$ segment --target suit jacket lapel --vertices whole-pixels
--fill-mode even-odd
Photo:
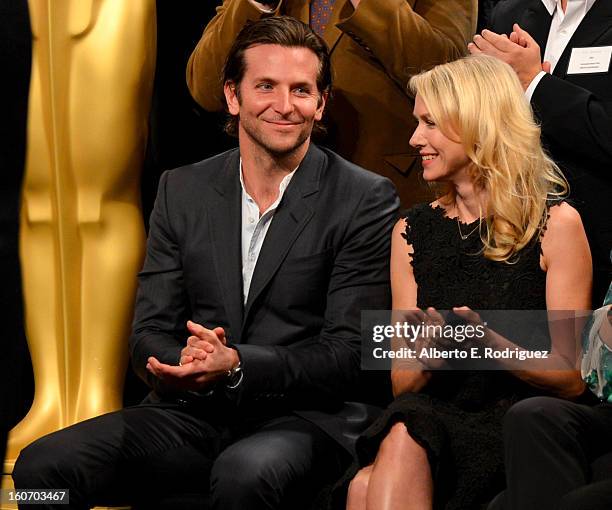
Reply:
[[[242,322],[243,310],[241,243],[241,190],[239,178],[239,150],[234,150],[229,153],[216,179],[209,184],[215,189],[210,195],[212,199],[208,207],[209,229],[211,233],[213,256],[216,272],[221,289],[230,329],[232,342],[239,342]]]
[[[536,41],[540,47],[541,57],[543,60],[546,45],[552,20],[552,16],[547,11],[541,0],[533,0],[532,5],[527,8],[523,13],[520,19],[519,25],[531,35]]]
[[[612,25],[612,2],[609,0],[598,0],[593,5],[584,18],[568,43],[555,68],[554,75],[559,76],[564,76],[566,75],[572,48],[577,47],[581,47],[598,46],[597,41],[605,32],[610,30]]]
[[[254,270],[244,314],[244,321],[246,321],[255,301],[280,267],[291,247],[299,236],[314,213],[313,203],[319,188],[319,182],[322,170],[326,157],[322,151],[312,144],[286,190],[273,218],[263,244]]]

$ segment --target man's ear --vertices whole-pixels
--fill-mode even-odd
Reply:
[[[324,91],[320,95],[315,116],[315,120],[319,122],[322,118],[326,103],[329,96],[329,92],[328,91]]]
[[[237,86],[233,82],[229,81],[224,84],[224,93],[227,105],[228,110],[231,115],[238,115],[240,108],[240,104],[238,96]]]

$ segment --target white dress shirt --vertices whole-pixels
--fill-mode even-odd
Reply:
[[[565,13],[561,6],[561,0],[542,0],[542,2],[549,13],[552,17],[551,25],[545,48],[544,57],[544,61],[550,61],[552,74],[559,60],[571,38],[586,15],[596,0],[568,0]],[[527,98],[530,100],[539,82],[546,73],[542,70],[531,82],[525,93]]]
[[[276,210],[283,196],[285,191],[297,169],[284,177],[280,183],[278,196],[274,203],[270,205],[263,214],[259,215],[259,207],[246,190],[243,177],[242,168],[242,161],[240,161],[240,180],[242,191],[242,233],[241,237],[242,257],[243,295],[244,304],[246,303],[255,266],[266,235]]]

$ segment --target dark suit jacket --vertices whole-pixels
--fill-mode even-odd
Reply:
[[[477,0],[405,0],[363,1],[355,11],[349,0],[336,0],[323,37],[329,47],[334,75],[333,96],[326,108],[326,123],[329,127],[325,143],[350,161],[389,178],[394,181],[404,207],[431,200],[431,194],[422,180],[419,151],[408,144],[416,125],[412,112],[413,100],[406,88],[410,77],[435,65],[453,60],[466,53],[466,46],[476,28]],[[220,80],[222,66],[235,37],[246,21],[259,19],[265,15],[247,0],[224,0],[204,32],[187,65],[187,80],[192,96],[208,111],[222,110],[225,106]],[[309,22],[309,0],[280,0],[275,12]]]
[[[241,261],[241,188],[239,180],[239,150],[233,150],[207,160],[163,173],[151,220],[146,259],[141,271],[130,348],[135,369],[158,393],[165,394],[168,389],[145,370],[147,356],[155,356],[164,363],[177,364],[188,335],[184,325],[188,318],[209,328],[221,326],[240,353],[245,377],[235,396],[211,399],[208,405],[220,412],[235,413],[236,419],[254,419],[297,411],[322,427],[346,447],[360,430],[358,415],[365,419],[364,406],[345,405],[343,401],[354,398],[360,375],[360,310],[389,308],[390,235],[398,209],[398,200],[392,182],[351,164],[330,151],[311,146],[284,195],[269,228],[256,265],[247,302],[243,307]],[[344,425],[353,419],[355,427],[350,432]]]
[[[582,217],[590,244],[594,263],[594,303],[602,302],[612,276],[610,261],[610,251],[612,247],[612,218],[610,206],[612,202],[612,68],[605,73],[581,74],[566,74],[572,47],[612,46],[612,2],[608,0],[597,0],[589,11],[569,42],[552,75],[545,76],[538,85],[532,98],[532,106],[541,123],[544,142],[548,150],[567,176],[571,187],[571,196]],[[491,30],[509,34],[515,22],[530,33],[539,44],[543,56],[552,18],[540,0],[509,0],[498,3],[491,17]]]

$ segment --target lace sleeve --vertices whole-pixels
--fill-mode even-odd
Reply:
[[[428,204],[419,204],[414,206],[402,215],[406,222],[406,227],[402,236],[406,241],[407,244],[412,246],[413,252],[410,256],[410,262],[414,267],[414,253],[419,245],[424,241],[423,237],[433,230],[418,227],[422,227],[423,219],[427,218],[429,212],[431,214],[431,209]]]

